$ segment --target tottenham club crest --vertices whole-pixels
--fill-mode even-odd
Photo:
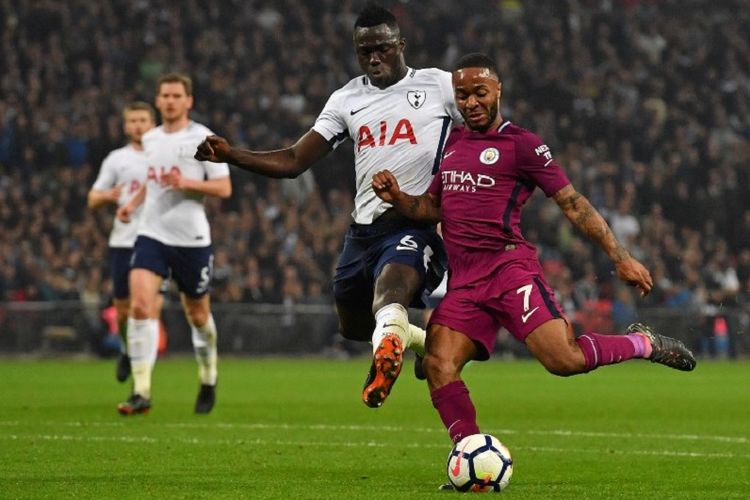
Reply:
[[[407,100],[414,109],[418,109],[422,106],[426,99],[426,91],[422,90],[413,90],[407,92]]]
[[[500,153],[499,150],[493,147],[491,147],[483,150],[481,153],[479,158],[482,163],[486,165],[491,165],[497,162],[500,157]]]

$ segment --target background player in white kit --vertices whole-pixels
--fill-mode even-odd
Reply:
[[[211,130],[189,119],[189,112],[193,105],[192,82],[186,75],[174,73],[160,77],[157,86],[156,106],[160,111],[163,123],[143,136],[143,145],[148,161],[147,187],[129,203],[118,210],[118,217],[125,221],[139,203],[144,202],[142,218],[138,228],[130,278],[131,304],[128,322],[128,349],[133,373],[134,387],[131,397],[118,405],[118,411],[124,415],[147,412],[150,408],[151,376],[157,353],[158,317],[154,307],[159,288],[164,278],[170,275],[179,287],[183,306],[192,332],[192,339],[199,367],[200,388],[195,407],[195,413],[209,413],[214,406],[217,375],[217,331],[211,312],[208,292],[213,270],[213,250],[209,225],[203,203],[204,196],[228,197],[232,194],[228,164],[202,163],[193,158],[194,149]]]
[[[311,130],[290,147],[276,151],[256,152],[232,148],[222,137],[210,136],[197,148],[196,159],[230,163],[249,171],[277,178],[298,176],[348,138],[353,140],[357,189],[353,218],[334,277],[334,293],[341,334],[348,339],[373,342],[373,360],[362,397],[366,405],[375,408],[381,406],[401,370],[404,347],[410,347],[419,355],[424,353],[425,331],[409,323],[407,307],[422,307],[421,294],[439,283],[445,268],[445,257],[441,241],[432,225],[415,223],[404,218],[375,196],[367,179],[386,166],[401,173],[406,193],[423,193],[438,167],[444,142],[452,123],[461,119],[453,100],[450,73],[433,68],[417,70],[407,67],[404,58],[405,43],[394,16],[381,7],[369,3],[356,19],[354,30],[354,44],[360,66],[366,74],[356,78],[332,94]]]
[[[93,210],[109,204],[121,207],[131,200],[138,192],[146,180],[148,163],[142,145],[142,136],[156,125],[155,112],[150,104],[143,102],[135,102],[123,108],[123,125],[128,144],[109,153],[102,163],[99,173],[88,195],[88,207]],[[116,377],[121,383],[130,376],[130,362],[127,352],[127,322],[129,306],[129,297],[128,276],[130,268],[130,262],[136,237],[137,221],[142,210],[138,210],[131,215],[132,223],[125,223],[115,218],[109,240],[109,249],[110,271],[113,284],[113,302],[117,315],[118,330],[122,340],[122,349],[117,364]],[[160,294],[157,298],[156,312],[158,317],[163,300]]]

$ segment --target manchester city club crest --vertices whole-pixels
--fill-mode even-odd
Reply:
[[[422,90],[413,90],[407,92],[407,100],[414,109],[418,109],[422,106],[426,99],[426,91]]]
[[[486,165],[491,165],[497,162],[500,157],[500,153],[499,150],[493,147],[491,147],[483,150],[481,153],[479,158],[482,163]]]

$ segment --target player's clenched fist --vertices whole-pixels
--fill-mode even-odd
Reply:
[[[222,137],[214,135],[209,135],[204,141],[200,143],[194,156],[198,161],[207,161],[223,163],[227,161],[227,156],[231,148],[227,140]]]
[[[378,197],[387,202],[393,202],[398,196],[401,193],[399,185],[394,175],[388,170],[383,170],[373,175],[372,183],[372,187]]]

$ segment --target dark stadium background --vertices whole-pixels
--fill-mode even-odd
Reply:
[[[645,301],[616,281],[604,253],[574,233],[552,202],[537,195],[524,217],[525,236],[538,246],[549,280],[578,329],[617,330],[638,317],[689,343],[703,356],[746,356],[750,351],[750,14],[746,1],[646,0],[512,1],[467,0],[457,1],[383,1],[397,15],[407,42],[407,63],[414,67],[449,67],[463,52],[481,50],[497,59],[504,84],[504,116],[544,137],[576,186],[600,209],[627,247],[650,268],[657,284]],[[111,298],[105,255],[112,211],[89,212],[85,200],[104,155],[123,144],[119,110],[131,100],[153,100],[155,78],[176,69],[191,74],[195,84],[195,118],[236,144],[264,150],[286,146],[309,129],[331,92],[358,74],[350,34],[361,0],[172,2],[5,0],[0,7],[0,352],[101,352],[107,331],[100,314]],[[323,353],[344,356],[357,348],[337,342],[330,292],[332,271],[352,209],[353,170],[350,149],[343,147],[297,180],[276,181],[234,170],[232,199],[208,202],[216,249],[216,273],[212,291],[222,353]],[[189,348],[189,336],[176,296],[171,294],[164,316],[172,352]],[[519,353],[519,346],[503,338],[497,349]]]

